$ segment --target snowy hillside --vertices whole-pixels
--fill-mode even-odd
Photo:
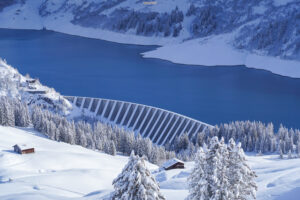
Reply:
[[[121,171],[129,157],[117,156],[112,156],[86,149],[82,147],[53,141],[46,138],[31,129],[20,129],[0,126],[0,199],[58,199],[75,198],[87,196],[85,199],[96,199],[106,194],[112,190],[112,181]],[[12,151],[12,146],[17,143],[30,145],[35,148],[36,153],[24,155],[17,154]],[[148,163],[148,167],[153,170],[158,167]]]
[[[233,0],[219,0],[215,1],[201,0],[157,0],[154,5],[148,5],[142,0],[47,0],[40,1],[32,0],[5,0],[0,2],[0,27],[5,28],[34,29],[40,29],[44,28],[60,32],[94,38],[103,39],[116,42],[138,44],[155,44],[167,46],[156,51],[145,54],[145,57],[151,57],[164,59],[179,63],[205,65],[244,65],[262,69],[266,69],[278,74],[294,77],[300,77],[300,26],[299,22],[300,10],[300,0],[257,0],[253,1]],[[177,49],[183,49],[178,54]],[[194,52],[191,57],[190,52]]]
[[[37,105],[42,107],[59,113],[63,115],[70,115],[75,116],[80,113],[77,108],[73,108],[73,106],[62,96],[53,89],[43,85],[37,79],[33,79],[28,76],[24,76],[19,73],[16,69],[10,66],[4,61],[0,57],[0,96],[9,97],[15,98],[20,100],[25,103],[30,107]]]
[[[111,184],[113,179],[117,176],[128,161],[128,157],[120,156],[112,156],[83,148],[79,146],[53,141],[46,138],[31,129],[22,129],[0,126],[0,200],[34,199],[37,200],[80,199],[95,200],[104,197],[111,192],[113,188]],[[258,186],[257,200],[297,200],[300,189],[300,163],[299,159],[282,160],[275,156],[264,156],[260,157],[248,156],[249,163],[256,172],[258,176],[257,180]],[[186,178],[190,173],[193,163],[185,163],[186,169],[180,169],[158,172],[158,167],[149,163],[147,164],[160,184],[161,190],[168,200],[183,200],[188,194],[186,182]],[[37,153],[24,155],[17,154],[12,151],[12,147],[15,143],[27,144],[35,147]]]

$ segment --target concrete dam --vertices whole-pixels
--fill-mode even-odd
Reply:
[[[95,117],[109,124],[124,128],[124,129],[133,131],[140,134],[143,137],[149,137],[156,145],[164,145],[168,140],[171,144],[176,136],[180,136],[185,133],[188,133],[189,138],[192,138],[195,134],[204,130],[204,129],[212,126],[197,120],[169,111],[159,108],[140,104],[122,101],[98,98],[67,96],[66,96],[64,97],[78,108],[89,111]]]

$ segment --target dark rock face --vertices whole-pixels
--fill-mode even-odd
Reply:
[[[16,0],[1,0],[0,3],[0,12],[5,8],[12,5],[16,3]]]

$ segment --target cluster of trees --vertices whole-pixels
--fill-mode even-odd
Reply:
[[[194,37],[204,37],[209,35],[229,32],[243,24],[258,17],[256,13],[252,11],[252,8],[256,6],[259,2],[255,1],[231,0],[215,0],[217,1],[202,0],[201,7],[194,4],[191,4],[185,16],[195,16],[190,26],[191,31]]]
[[[124,8],[119,8],[115,10],[109,15],[102,14],[98,13],[98,14],[87,12],[78,14],[72,21],[72,23],[87,27],[103,28],[108,29],[115,31],[122,32],[126,32],[130,30],[134,30],[137,35],[152,36],[160,36],[169,37],[167,36],[177,37],[180,33],[184,16],[183,12],[176,8],[168,13],[150,12],[144,12],[136,11],[132,9]]]
[[[99,122],[89,123],[82,121],[67,120],[67,118],[44,109],[40,107],[33,107],[30,113],[26,104],[21,103],[21,101],[5,97],[0,97],[0,125],[7,126],[15,126],[26,127],[32,124],[36,130],[44,134],[53,140],[65,142],[71,144],[76,144],[91,149],[102,151],[109,154],[114,155],[119,151],[125,155],[129,155],[133,149],[138,155],[146,157],[151,163],[159,164],[164,161],[175,157],[175,153],[170,151],[166,151],[165,147],[153,144],[151,140],[143,138],[138,134],[137,135],[131,132]]]
[[[235,0],[218,0],[212,1],[206,0],[202,0],[194,3],[192,3],[185,16],[193,16],[194,18],[190,25],[190,29],[194,37],[204,37],[209,35],[226,33],[242,26],[235,38],[233,45],[237,48],[251,50],[249,51],[261,50],[272,56],[281,56],[282,58],[295,59],[299,60],[300,50],[299,37],[300,39],[299,26],[295,25],[299,19],[300,9],[293,9],[299,5],[295,5],[299,2],[294,1],[284,6],[274,6],[267,1],[265,1],[266,9],[264,12],[257,12],[256,8],[262,1],[255,0],[251,1]],[[259,18],[258,23],[245,23],[255,20]]]
[[[189,139],[188,135],[184,134],[180,137],[175,138],[174,144],[166,144],[166,149],[171,151],[175,151],[177,155],[180,159],[187,160],[194,160],[196,151],[200,147],[205,147],[210,141],[211,137],[217,136],[220,140],[223,136],[226,144],[230,140],[228,139],[233,138],[235,142],[240,142],[242,147],[244,151],[249,152],[255,152],[259,154],[269,153],[288,154],[293,155],[289,157],[300,157],[300,130],[294,129],[288,129],[281,125],[276,133],[274,129],[273,123],[265,124],[261,122],[240,121],[236,121],[228,124],[223,124],[210,128],[205,129],[197,134],[193,138]]]
[[[12,4],[16,3],[16,0],[3,0],[1,1],[0,2],[0,11],[1,11],[5,8],[12,5]]]
[[[186,200],[238,200],[255,199],[256,197],[257,186],[254,180],[256,176],[255,172],[247,165],[243,149],[241,147],[241,143],[236,144],[234,140],[230,138],[228,146],[226,145],[223,138],[219,141],[218,137],[213,137],[210,141],[209,145],[204,148],[200,147],[196,155],[194,167],[187,180],[189,188],[189,194]],[[108,199],[115,200],[123,200],[121,199],[135,200],[146,199],[161,200],[165,199],[161,193],[159,186],[149,170],[146,166],[143,158],[134,155],[134,152],[132,152],[128,162],[118,177],[113,182],[114,190]]]
[[[241,147],[241,143],[236,144],[234,140],[230,138],[228,146],[226,145],[223,138],[219,142],[218,137],[213,137],[210,141],[208,148],[204,149],[200,147],[195,160],[195,165],[188,179],[190,193],[187,199],[190,200],[200,200],[198,199],[206,200],[210,199],[223,200],[238,200],[251,198],[255,199],[257,188],[256,184],[254,180],[256,176],[255,172],[250,169],[246,162],[244,153]]]
[[[31,120],[30,117],[29,111],[27,105],[17,100],[10,99],[5,97],[0,97],[0,125],[5,126],[17,126],[24,127],[29,126]]]
[[[192,4],[187,12],[187,16],[195,15],[195,17],[191,24],[191,31],[195,37],[196,36],[202,37],[210,34],[217,29],[218,24],[218,20],[216,16],[217,15],[216,12],[215,7],[208,6],[202,7],[200,8],[196,7]]]
[[[62,116],[43,109],[40,107],[35,107],[29,112],[27,105],[18,100],[12,99],[5,97],[0,97],[0,125],[9,126],[27,126],[32,124],[35,129],[46,135],[51,139],[72,144],[77,144],[87,148],[96,149],[115,155],[117,151],[128,155],[132,152],[128,163],[125,167],[122,172],[113,182],[115,190],[110,197],[112,200],[127,199],[150,199],[161,200],[165,199],[161,192],[158,184],[145,164],[145,160],[158,164],[163,161],[171,158],[175,156],[174,152],[168,151],[163,147],[156,146],[148,139],[144,139],[139,135],[109,126],[99,122],[92,124],[81,121],[77,122],[69,120]],[[247,199],[251,197],[255,198],[255,193],[257,189],[254,179],[256,176],[246,163],[244,154],[242,148],[242,143],[236,144],[234,140],[238,140],[242,142],[247,138],[251,137],[254,142],[250,143],[247,140],[245,148],[249,145],[259,145],[258,150],[267,149],[264,145],[271,146],[268,141],[272,141],[272,125],[265,126],[261,123],[241,122],[237,122],[206,130],[198,134],[194,143],[190,141],[187,134],[175,141],[173,145],[169,145],[169,148],[185,149],[184,152],[188,149],[195,151],[199,149],[198,153],[194,154],[195,162],[195,166],[188,180],[190,191],[188,198],[189,200],[208,199],[220,199],[224,200],[229,199]],[[293,138],[296,136],[294,130],[287,131],[287,129],[280,127],[278,134],[278,139],[282,142],[278,144],[281,151],[289,151],[294,141],[299,141],[299,137]],[[225,139],[218,140],[223,135]],[[254,125],[258,129],[252,130]],[[227,139],[229,144],[224,144]],[[135,151],[138,155],[133,155]],[[177,155],[181,155],[181,150]]]
[[[99,1],[81,1],[67,0],[58,2],[55,0],[44,0],[39,7],[39,14],[43,17],[48,16],[54,13],[59,13],[57,12],[63,11],[65,14],[69,9],[76,16],[81,15],[83,16],[87,14],[92,15],[97,15],[105,10],[109,9],[127,0],[119,0]],[[58,5],[60,2],[60,6],[53,7],[53,5]],[[10,1],[12,0],[7,0]]]
[[[148,168],[145,163],[145,159],[144,158],[134,154],[133,150],[128,162],[120,174],[117,178],[113,180],[113,184],[115,191],[111,195],[109,199],[114,200],[140,200],[144,199],[159,200],[165,200],[165,199],[161,192],[158,184]]]
[[[294,9],[298,2],[295,2],[288,5],[270,9],[270,12],[261,20],[256,24],[250,24],[245,26],[240,30],[235,39],[234,45],[238,48],[242,48],[250,50],[262,50],[270,55],[275,56],[281,56],[282,58],[295,59],[299,60],[300,52],[300,46],[299,42],[298,42],[300,38],[299,25],[295,25],[299,20],[300,13],[299,9]]]
[[[143,138],[138,134],[131,132],[99,122],[92,123],[92,124],[82,121],[75,122],[73,121],[68,121],[66,118],[48,111],[36,107],[32,113],[32,122],[35,129],[45,134],[51,139],[68,143],[80,145],[87,148],[94,149],[113,155],[117,152],[121,152],[125,155],[129,155],[133,149],[138,155],[143,156],[143,155],[152,163],[158,164],[168,159],[175,157],[175,152],[166,151],[164,147],[160,146],[154,145],[150,139]]]
[[[239,121],[221,125],[211,128],[207,128],[197,134],[193,138],[189,138],[188,134],[184,134],[180,137],[176,137],[172,144],[168,143],[164,146],[158,146],[153,144],[149,138],[143,138],[138,134],[105,124],[98,121],[90,123],[82,121],[77,121],[67,120],[66,117],[51,112],[40,107],[36,107],[30,110],[27,105],[18,100],[5,97],[0,97],[0,125],[25,127],[32,123],[35,129],[44,134],[53,140],[66,142],[67,143],[80,145],[87,148],[99,150],[114,156],[118,151],[128,156],[133,149],[140,157],[144,155],[148,158],[150,162],[157,164],[176,156],[184,161],[193,160],[199,147],[205,147],[215,135],[220,139],[224,137],[226,144],[232,137],[236,142],[240,142],[243,149],[247,152],[255,152],[259,154],[270,153],[279,153],[283,158],[286,153],[289,158],[300,157],[300,130],[288,129],[281,125],[277,132],[274,132],[273,123],[265,124],[261,122]]]

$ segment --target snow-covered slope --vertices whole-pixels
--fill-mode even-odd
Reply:
[[[68,199],[93,200],[100,199],[106,196],[111,192],[113,188],[111,184],[113,179],[117,176],[128,161],[128,157],[120,156],[112,156],[73,145],[53,141],[46,138],[31,129],[23,129],[0,126],[0,200],[17,200],[22,199],[49,200]],[[257,157],[250,154],[247,158],[250,165],[256,172],[258,176],[257,181],[258,187],[257,200],[297,200],[300,190],[300,159],[279,159],[277,155],[273,155]],[[148,163],[147,165],[152,171],[160,185],[162,192],[168,200],[184,200],[188,193],[186,179],[190,172],[193,166],[193,162],[185,163],[186,168],[166,171],[158,171],[158,167]],[[26,144],[35,147],[36,153],[32,154],[22,155],[17,154],[12,151],[12,146],[17,143]]]
[[[19,73],[16,69],[8,65],[5,61],[0,58],[0,96],[9,97],[13,98],[18,99],[25,103],[30,107],[37,105],[49,110],[60,114],[65,116],[76,117],[81,113],[78,108],[72,106],[68,100],[66,99],[52,88],[50,88],[41,84],[38,79],[33,79],[28,76],[24,76]]]
[[[60,199],[77,198],[87,196],[85,199],[99,199],[99,197],[107,195],[113,188],[111,184],[113,179],[119,174],[126,163],[129,157],[119,156],[112,156],[86,149],[82,147],[53,141],[43,137],[42,135],[30,129],[20,129],[0,126],[0,199],[33,199],[37,200],[44,199]],[[12,147],[16,143],[32,145],[36,151],[34,154],[21,155],[13,152]],[[148,163],[148,167],[153,170],[158,167]]]
[[[163,46],[156,49],[152,51],[143,53],[143,58],[155,58],[167,60],[176,63],[192,65],[197,65],[199,64],[207,66],[227,66],[243,65],[252,68],[267,70],[273,73],[285,76],[296,78],[300,78],[300,62],[293,60],[284,60],[278,57],[267,56],[258,54],[251,53],[245,50],[238,50],[234,48],[229,44],[230,38],[232,38],[231,34],[217,36],[191,40],[181,43]]]
[[[270,155],[262,156],[248,155],[247,159],[250,166],[256,173],[258,177],[257,177],[256,181],[258,188],[257,196],[257,200],[299,200],[300,184],[300,159],[286,159],[281,160],[278,155]],[[188,195],[186,180],[193,166],[194,162],[185,163],[186,169],[183,170],[179,169],[167,171],[168,172],[163,171],[155,174],[157,179],[160,183],[161,189],[165,192],[166,196],[172,197],[171,199],[183,199]]]
[[[71,34],[123,43],[140,44],[155,44],[167,46],[166,49],[159,50],[145,55],[149,57],[160,58],[186,64],[209,65],[244,65],[262,69],[266,69],[278,74],[295,77],[300,77],[300,23],[300,0],[256,0],[252,1],[236,0],[218,0],[214,1],[202,0],[156,0],[154,5],[145,5],[147,1],[137,0],[46,0],[39,1],[33,0],[3,0],[0,4],[0,28],[39,29],[45,28],[51,30]],[[179,53],[175,53],[179,49],[185,49]],[[234,55],[224,59],[229,53]],[[179,55],[180,59],[173,59]],[[225,47],[227,52],[223,53]],[[193,56],[189,56],[191,51]],[[217,46],[216,41],[220,42]],[[208,54],[213,56],[204,56]]]

